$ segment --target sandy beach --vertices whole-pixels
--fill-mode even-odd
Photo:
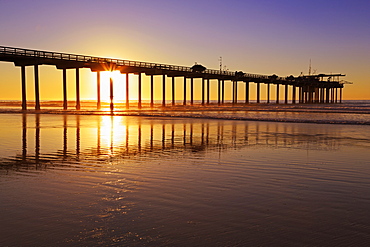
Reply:
[[[286,246],[345,245],[365,245],[369,240],[370,216],[367,212],[370,192],[370,170],[368,166],[370,155],[370,133],[368,125],[292,123],[195,118],[135,116],[32,114],[0,114],[0,176],[1,220],[0,229],[3,234],[0,243],[4,246],[26,245],[53,246],[105,245],[154,246],[201,246],[282,245]]]

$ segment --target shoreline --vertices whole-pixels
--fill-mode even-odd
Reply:
[[[208,104],[194,103],[194,105],[189,104],[185,105],[178,103],[175,105],[171,105],[171,103],[167,103],[166,106],[156,103],[151,108],[150,103],[142,103],[142,107],[140,109],[134,102],[127,109],[124,103],[115,103],[114,111],[117,112],[144,111],[221,111],[265,111],[278,112],[276,111],[285,112],[306,112],[329,113],[351,113],[370,114],[370,100],[368,105],[366,102],[366,106],[362,106],[363,104],[350,103],[306,104],[288,104],[280,103],[282,104],[270,103],[248,103],[250,104],[239,103],[235,104],[231,103],[226,103],[219,105],[213,102]],[[69,110],[63,110],[63,106],[62,104],[50,101],[51,102],[41,102],[41,111],[49,110],[60,111],[89,111],[93,112],[110,111],[109,103],[104,102],[101,106],[101,111],[96,108],[95,102],[81,102],[81,110],[75,110],[75,105],[72,101],[68,106]],[[0,112],[5,110],[22,111],[22,107],[20,103],[0,102]],[[35,111],[35,105],[31,103],[32,104],[27,104],[27,111]]]

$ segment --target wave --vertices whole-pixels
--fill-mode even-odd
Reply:
[[[134,103],[130,105],[130,109],[126,109],[124,103],[120,102],[116,103],[114,112],[109,111],[109,104],[103,101],[102,110],[96,110],[96,101],[83,101],[81,111],[73,110],[74,106],[74,101],[69,102],[69,110],[61,110],[62,101],[41,101],[42,110],[36,111],[32,109],[33,102],[29,102],[27,113],[32,114],[36,113],[47,114],[93,115],[139,116],[153,117],[160,118],[166,117],[189,118],[199,118],[229,120],[259,121],[282,122],[305,123],[336,124],[370,125],[370,101],[346,101],[342,104],[299,104],[295,105],[289,104],[263,104],[233,105],[229,103],[219,106],[213,102],[209,105],[202,105],[198,102],[193,106],[184,106],[179,104],[174,106],[162,107],[157,101],[154,108],[150,108],[149,102],[143,102],[143,108],[139,109]],[[20,108],[20,101],[0,101],[0,113],[7,114],[17,114],[24,113]]]
[[[117,111],[112,113],[108,111],[65,111],[41,110],[40,112],[32,111],[26,113],[31,114],[35,113],[46,114],[58,114],[81,115],[98,115],[121,116],[137,116],[161,118],[198,118],[209,119],[249,121],[258,121],[279,122],[302,123],[331,124],[340,124],[363,125],[370,125],[370,115],[357,114],[357,117],[352,114],[346,114],[350,116],[343,116],[339,118],[328,114],[310,114],[305,114],[299,113],[295,115],[288,115],[281,113],[274,114],[273,112],[255,112],[257,114],[246,114],[235,112],[233,114],[222,112],[215,113],[209,112],[145,112],[133,111],[121,112]],[[1,110],[0,113],[18,114],[22,111],[6,110]]]

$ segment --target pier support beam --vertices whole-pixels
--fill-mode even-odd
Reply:
[[[249,81],[247,82],[245,82],[245,104],[249,104]]]
[[[165,107],[166,105],[166,76],[167,75],[163,74],[162,83],[162,106]]]
[[[218,79],[218,105],[222,104],[221,103],[221,81],[222,80]]]
[[[311,103],[312,100],[311,95],[310,89],[311,90],[310,86],[307,87],[306,96],[306,103]]]
[[[150,75],[150,89],[151,87],[150,96],[150,107],[153,107],[154,105],[154,75]]]
[[[235,81],[235,104],[237,104],[238,100],[238,81]]]
[[[141,98],[142,94],[142,77],[141,72],[139,72],[138,77],[138,108],[141,109],[142,107],[142,96]]]
[[[210,103],[210,82],[208,77],[207,79],[207,105],[211,104]]]
[[[276,84],[276,104],[279,104],[279,84]]]
[[[315,90],[314,86],[311,86],[310,88],[311,102],[312,103],[316,102],[315,101]]]
[[[184,93],[183,91],[184,95],[183,104],[185,106],[186,105],[187,93],[186,81],[187,79],[188,78],[184,77],[184,89],[183,87]]]
[[[205,93],[205,80],[206,79],[202,78],[202,88],[201,92],[202,96],[202,105],[204,105],[205,101],[204,95]]]
[[[292,92],[292,104],[296,104],[296,85],[293,85]]]
[[[338,90],[337,89],[339,88],[335,88],[335,102],[337,105],[338,101]]]
[[[40,102],[39,85],[39,71],[37,63],[35,66],[34,64],[34,76],[35,82],[34,80],[35,86],[35,110],[40,110]]]
[[[332,94],[331,99],[331,103],[335,103],[335,88],[331,88],[331,96]]]
[[[190,84],[190,105],[193,105],[194,103],[194,90],[193,92],[194,88],[194,79],[195,78],[191,77]]]
[[[331,88],[331,103],[334,103],[334,95],[335,97],[334,92],[335,94],[334,88]]]
[[[342,103],[342,99],[343,91],[342,93],[343,89],[344,88],[340,88],[340,103]]]
[[[27,106],[26,91],[26,74],[25,67],[23,64],[21,67],[21,78],[22,94],[22,110],[25,111],[27,110]]]
[[[114,98],[113,91],[113,80],[114,79],[110,78],[110,109],[112,113],[114,111],[113,96]]]
[[[176,105],[175,104],[175,78],[173,75],[172,80],[172,106]]]
[[[320,103],[324,103],[324,88],[320,88]]]
[[[126,73],[126,109],[129,109],[129,75],[130,74]]]
[[[81,109],[80,100],[80,83],[79,68],[76,68],[76,110],[80,110]]]
[[[326,101],[326,88],[322,88],[322,103],[325,103]]]
[[[101,79],[100,75],[101,77],[100,71],[97,71],[97,109],[100,110],[101,108],[101,82],[100,77]]]
[[[270,83],[267,83],[267,103],[270,103]]]
[[[332,88],[329,88],[330,95],[329,98],[329,103],[333,103],[333,93]]]
[[[232,81],[232,104],[236,103],[235,102],[235,81]]]
[[[257,103],[260,103],[260,84],[261,83],[257,82]]]
[[[312,94],[311,90],[312,90],[311,86],[308,86],[307,91],[308,89],[307,95],[308,99],[308,103],[312,103],[313,98],[312,100]]]
[[[221,99],[222,104],[224,104],[224,97],[225,93],[223,92],[225,92],[224,88],[225,90],[224,85],[224,79],[222,79],[222,84],[221,82],[222,86],[222,90]]]
[[[285,104],[288,104],[288,84],[286,84],[285,87]]]
[[[335,93],[336,88],[332,88],[332,103],[336,103],[335,100],[335,95],[336,91]]]
[[[304,98],[305,103],[310,103],[310,93],[311,92],[307,91],[311,89],[308,87],[306,87],[305,97],[304,95],[305,99]]]
[[[329,103],[330,101],[330,88],[326,88],[326,103]]]

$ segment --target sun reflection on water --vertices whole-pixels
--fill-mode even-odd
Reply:
[[[127,137],[127,127],[126,123],[124,123],[122,118],[116,118],[113,116],[100,116],[102,117],[98,118],[100,128],[98,128],[98,139],[99,137],[101,147],[106,149],[109,153],[109,155],[113,155],[115,146],[120,143],[124,143]]]

